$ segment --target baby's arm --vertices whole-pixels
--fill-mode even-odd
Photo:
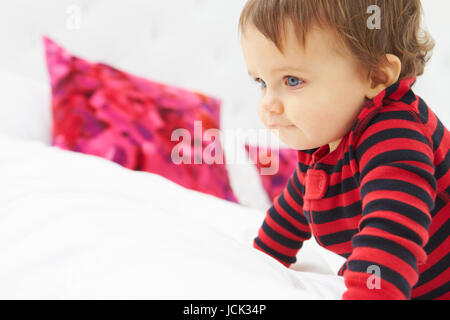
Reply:
[[[268,210],[263,224],[258,233],[258,235],[254,240],[254,247],[266,253],[274,258],[287,267],[296,262],[296,255],[302,246],[303,242],[311,237],[311,233],[306,218],[304,217],[302,208],[303,202],[302,196],[300,192],[300,186],[297,173],[297,168],[281,195],[275,199],[273,206]]]
[[[389,115],[386,111],[361,135],[356,150],[357,160],[360,168],[361,194],[363,210],[363,216],[360,222],[360,232],[352,238],[353,251],[347,262],[347,268],[344,274],[345,282],[348,289],[344,294],[343,299],[410,299],[412,288],[418,281],[418,265],[424,263],[427,257],[423,248],[426,244],[429,236],[428,229],[431,222],[430,212],[434,207],[437,186],[434,172],[432,143],[428,138],[421,124],[405,119],[389,119]],[[373,277],[378,274],[378,283]],[[409,114],[405,111],[405,117]]]

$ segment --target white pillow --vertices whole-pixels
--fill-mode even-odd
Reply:
[[[51,107],[50,100],[51,98],[49,86],[31,79],[15,74],[2,72],[0,75],[0,133],[10,136],[20,138],[27,140],[38,140],[48,145],[51,143]]]

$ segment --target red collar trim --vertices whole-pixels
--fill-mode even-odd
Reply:
[[[358,116],[352,129],[355,136],[359,135],[375,114],[378,113],[383,106],[390,105],[400,102],[411,106],[416,113],[419,113],[419,102],[411,88],[416,83],[416,77],[409,77],[401,80],[385,89],[372,99],[367,99],[365,105]]]

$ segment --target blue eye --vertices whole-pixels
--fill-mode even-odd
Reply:
[[[295,77],[292,76],[288,76],[290,77],[287,77],[287,85],[293,87],[295,87],[302,83],[302,82],[304,82],[299,79]]]
[[[261,89],[262,87],[263,89],[267,87],[266,82],[265,84],[264,80],[258,78],[254,80],[261,85]]]

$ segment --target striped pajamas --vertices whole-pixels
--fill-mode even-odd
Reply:
[[[352,130],[345,135],[337,149],[330,153],[328,144],[317,149],[298,151],[298,165],[283,192],[268,211],[254,243],[255,248],[268,254],[287,267],[296,262],[296,257],[304,241],[312,237],[323,247],[348,259],[338,274],[343,275],[347,289],[342,299],[450,299],[449,278],[449,259],[450,171],[450,133],[422,99],[414,94],[411,88],[417,78],[406,78],[387,88],[376,97],[367,101],[356,120]]]

